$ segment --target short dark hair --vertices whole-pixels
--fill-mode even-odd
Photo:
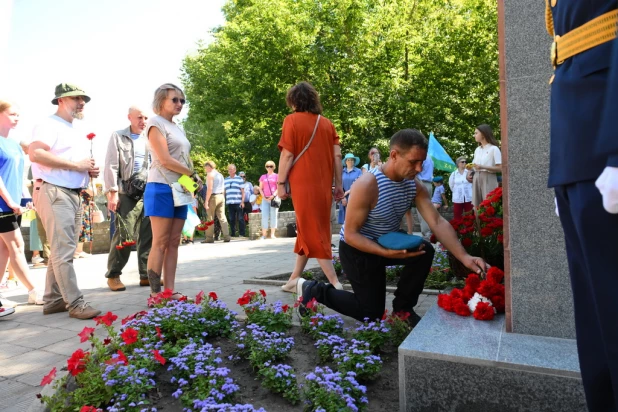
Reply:
[[[499,143],[498,142],[494,136],[492,129],[489,125],[485,124],[480,124],[476,129],[480,131],[483,136],[484,136],[486,141],[491,144],[499,147]]]
[[[415,146],[423,150],[428,150],[428,140],[421,132],[416,129],[404,129],[397,132],[391,137],[390,142],[390,150],[407,151]]]
[[[315,114],[321,114],[323,110],[318,93],[310,83],[303,81],[290,88],[287,92],[286,97],[286,104],[291,108],[297,112],[309,112]]]

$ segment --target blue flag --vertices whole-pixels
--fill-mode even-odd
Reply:
[[[428,154],[432,159],[434,163],[434,168],[445,171],[450,172],[457,170],[457,166],[456,165],[435,137],[433,132],[430,132],[428,150]]]

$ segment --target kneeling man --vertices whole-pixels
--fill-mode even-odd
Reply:
[[[387,162],[372,171],[361,176],[352,187],[348,203],[345,223],[341,230],[339,250],[343,270],[350,282],[354,293],[336,289],[330,284],[299,279],[296,289],[305,306],[312,298],[341,314],[363,321],[366,317],[372,320],[381,318],[384,312],[386,295],[386,265],[404,265],[394,296],[393,312],[410,312],[409,323],[414,327],[421,318],[413,311],[433,263],[434,251],[431,243],[424,241],[416,251],[386,249],[377,243],[378,238],[387,233],[398,231],[403,217],[414,201],[419,212],[428,224],[433,234],[454,256],[474,273],[480,274],[486,270],[486,263],[480,258],[470,256],[459,242],[456,234],[449,222],[442,218],[432,203],[430,193],[415,177],[422,171],[422,165],[427,156],[428,141],[417,129],[405,129],[396,133],[390,140],[390,153]]]

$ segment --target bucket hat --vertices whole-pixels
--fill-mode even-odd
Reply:
[[[356,156],[355,156],[351,153],[347,153],[349,154],[346,154],[342,161],[342,163],[345,167],[346,164],[346,160],[351,158],[355,159],[355,163],[354,166],[358,166],[358,165],[360,162],[360,158]]]
[[[54,105],[58,105],[58,98],[77,96],[82,96],[87,104],[91,99],[90,97],[86,95],[84,91],[79,87],[73,84],[66,83],[62,83],[57,85],[55,89],[55,98],[50,102]]]

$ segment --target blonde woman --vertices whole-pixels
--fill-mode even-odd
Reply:
[[[147,265],[147,270],[152,296],[160,292],[162,276],[164,289],[174,290],[179,245],[182,231],[188,212],[188,205],[175,207],[170,183],[177,182],[182,175],[191,176],[201,189],[202,183],[198,175],[192,170],[189,158],[191,146],[183,131],[173,120],[174,116],[179,115],[185,103],[185,96],[182,89],[168,82],[157,89],[154,96],[153,109],[156,115],[148,120],[145,130],[151,150],[152,163],[144,196],[145,215],[150,217],[153,237],[152,246]],[[171,299],[179,299],[183,296],[175,291]]]
[[[278,208],[271,207],[271,201],[277,194],[277,183],[278,175],[274,171],[276,167],[273,161],[270,160],[266,162],[265,166],[267,173],[263,175],[259,178],[259,190],[262,197],[261,209],[262,217],[261,221],[262,229],[262,240],[267,237],[268,229],[270,226],[271,236],[271,240],[276,238],[275,234],[278,223]]]
[[[501,153],[490,125],[482,124],[475,129],[474,138],[479,146],[474,152],[473,165],[475,172],[473,177],[467,179],[473,183],[472,203],[477,208],[485,198],[489,192],[498,187],[498,183],[496,173],[501,173],[502,169],[501,164]]]
[[[24,243],[20,227],[22,209],[20,205],[23,189],[24,153],[19,143],[8,137],[11,130],[17,126],[19,119],[19,114],[16,107],[8,102],[0,100],[0,268],[6,268],[9,257],[16,276],[28,291],[28,303],[42,305],[43,301],[42,292],[35,289],[29,277],[28,264],[24,252]],[[0,299],[0,318],[13,312],[10,306],[14,306],[13,302]]]

